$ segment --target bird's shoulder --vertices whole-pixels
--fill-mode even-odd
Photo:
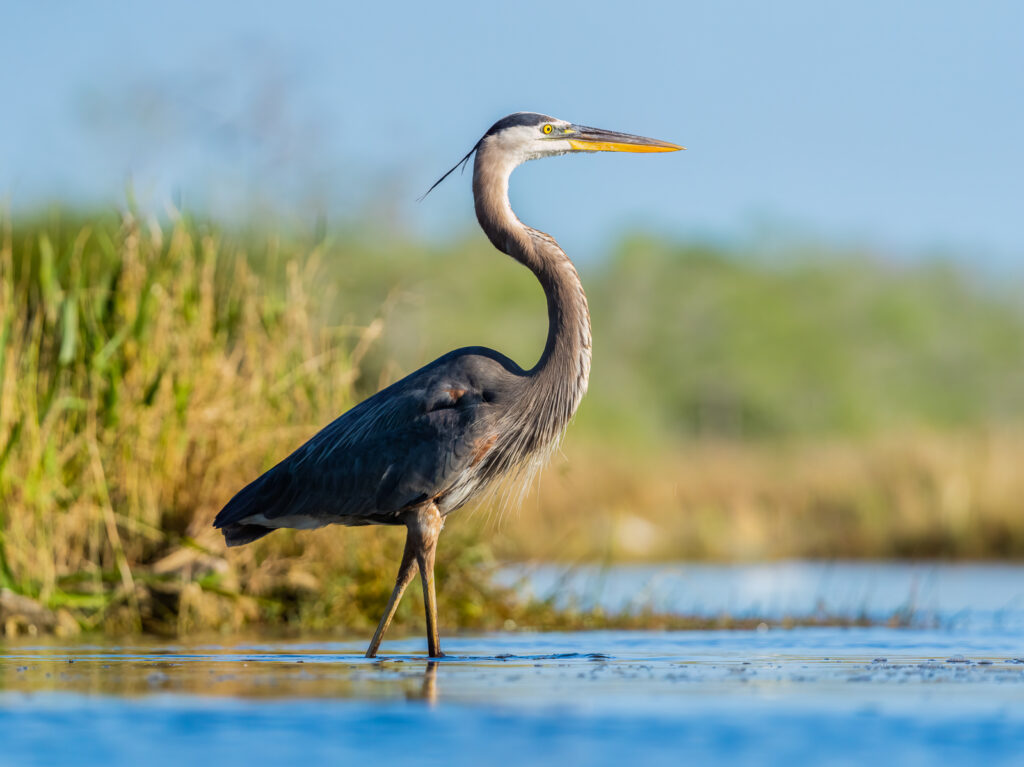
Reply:
[[[376,393],[342,415],[322,431],[325,436],[352,442],[368,435],[412,427],[430,420],[430,414],[450,409],[467,410],[481,404],[501,407],[525,376],[524,371],[509,358],[485,347],[468,347],[450,352]]]
[[[386,469],[397,472],[417,464],[424,471],[429,464],[443,474],[442,465],[453,471],[475,444],[491,437],[516,388],[527,374],[506,356],[484,347],[468,347],[450,352],[378,392],[335,419],[283,461],[281,468],[290,473],[311,471],[326,476],[336,471],[375,474]]]

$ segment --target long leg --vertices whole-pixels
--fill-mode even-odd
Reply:
[[[405,590],[416,575],[418,563],[412,544],[412,532],[407,535],[405,547],[395,586],[386,608],[365,655],[368,659],[375,657],[383,637],[392,620],[400,600]]]
[[[422,581],[425,613],[427,629],[428,655],[433,658],[442,657],[438,632],[434,572],[435,555],[437,542],[443,523],[443,519],[436,505],[432,504],[415,511],[415,521],[409,523],[410,537],[416,532],[417,544],[414,550]]]
[[[407,535],[403,556],[395,586],[383,615],[365,656],[369,658],[375,657],[385,632],[389,626],[403,593],[419,569],[422,579],[427,627],[428,650],[430,657],[441,657],[437,624],[436,601],[433,572],[436,546],[443,520],[435,504],[411,511],[406,518]]]

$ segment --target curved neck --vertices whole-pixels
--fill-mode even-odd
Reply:
[[[485,142],[478,148],[474,168],[473,189],[477,218],[482,228],[496,248],[527,266],[539,280],[546,295],[549,319],[549,329],[545,348],[538,362],[529,372],[531,377],[544,380],[572,416],[587,388],[591,357],[591,328],[587,300],[575,266],[553,238],[522,223],[513,212],[508,197],[508,180],[518,161],[491,147]]]

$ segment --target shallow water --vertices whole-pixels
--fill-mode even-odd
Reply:
[[[814,628],[695,632],[507,633],[443,638],[447,657],[436,663],[423,658],[423,638],[385,642],[382,660],[363,660],[364,642],[197,644],[79,644],[9,643],[0,648],[0,764],[151,765],[216,764],[349,763],[478,765],[518,763],[571,765],[788,764],[847,764],[1024,763],[1024,639],[1012,604],[995,604],[994,586],[978,599],[984,617],[1002,613],[1004,620],[945,620],[964,611],[953,600],[955,575],[942,574],[934,603],[942,620],[921,628]]]
[[[1013,564],[783,561],[745,565],[688,564],[617,566],[611,569],[594,566],[569,567],[553,565],[508,567],[501,574],[501,581],[562,605],[573,604],[585,608],[600,606],[608,612],[639,610],[712,617],[727,614],[733,617],[765,619],[831,617],[885,623],[895,618],[902,624],[942,628],[1015,629],[1024,634],[1024,567]]]

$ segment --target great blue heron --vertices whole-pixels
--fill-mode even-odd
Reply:
[[[396,584],[365,656],[374,657],[404,591],[419,570],[423,584],[429,656],[440,657],[433,572],[437,541],[446,517],[498,479],[519,476],[541,466],[575,412],[587,388],[591,359],[591,331],[587,300],[574,265],[553,238],[520,222],[508,200],[508,180],[513,169],[527,160],[570,153],[603,151],[666,152],[684,148],[662,141],[581,126],[541,114],[521,112],[497,121],[455,167],[466,163],[475,152],[473,188],[477,220],[495,247],[532,270],[548,298],[549,332],[538,364],[526,371],[502,353],[483,347],[462,348],[451,352],[393,384],[344,413],[289,456],[239,492],[218,514],[213,525],[222,529],[228,546],[246,544],[278,528],[312,529],[328,525],[405,524],[407,536]]]

